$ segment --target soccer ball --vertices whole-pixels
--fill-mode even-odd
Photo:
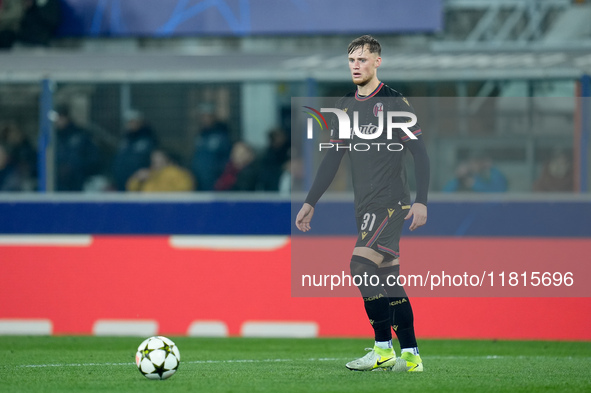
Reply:
[[[180,353],[178,348],[172,340],[162,336],[153,336],[143,341],[138,347],[136,355],[136,364],[139,370],[146,378],[156,380],[163,380],[169,378],[177,371],[180,361]]]

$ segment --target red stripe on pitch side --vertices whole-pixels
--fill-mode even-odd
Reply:
[[[573,146],[580,146],[581,140],[581,106],[582,102],[581,93],[581,82],[577,80],[576,87],[576,92],[575,97],[577,97],[574,118]],[[580,152],[581,152],[579,148],[575,148],[573,151],[573,191],[577,192],[581,190],[581,180],[580,176],[581,168]]]

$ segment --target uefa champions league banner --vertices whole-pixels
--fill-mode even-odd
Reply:
[[[352,0],[206,0],[62,0],[63,19],[59,33],[63,36],[162,36],[203,35],[234,35],[238,36],[276,34],[357,33],[432,32],[442,30],[443,10],[442,0],[367,0],[362,3]]]

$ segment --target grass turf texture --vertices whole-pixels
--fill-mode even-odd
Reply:
[[[74,337],[0,337],[0,392],[261,392],[371,392],[375,391],[444,392],[591,392],[591,342],[571,342],[420,340],[421,350],[425,365],[425,373],[354,372],[347,370],[344,365],[348,360],[364,355],[363,349],[373,343],[368,339],[249,339],[241,338],[215,339],[171,337],[179,347],[182,359],[178,372],[166,381],[150,381],[139,374],[134,362],[135,351],[142,338]]]

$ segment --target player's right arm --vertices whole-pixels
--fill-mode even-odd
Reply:
[[[305,232],[309,231],[311,229],[310,224],[312,218],[314,213],[314,207],[307,203],[304,204],[298,213],[296,220],[296,226],[300,231]]]
[[[314,211],[314,206],[331,184],[338,170],[342,158],[345,153],[345,149],[337,150],[336,148],[328,150],[319,167],[315,178],[311,188],[301,209],[296,218],[296,227],[303,232],[310,230],[310,224]]]

